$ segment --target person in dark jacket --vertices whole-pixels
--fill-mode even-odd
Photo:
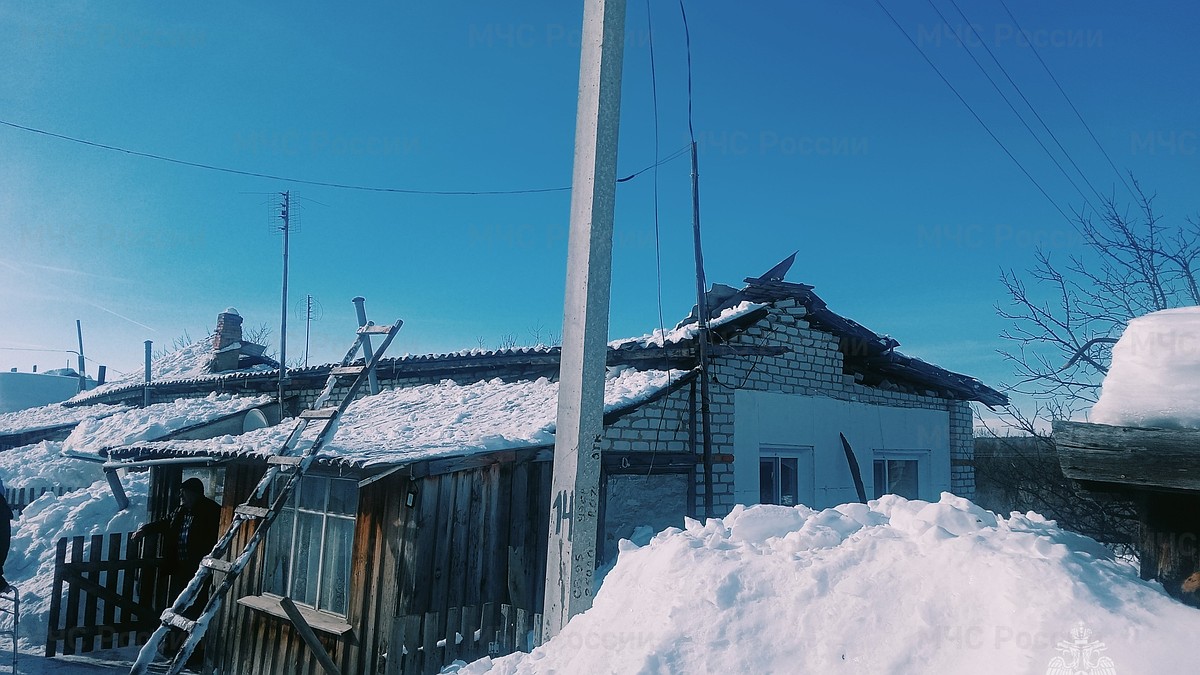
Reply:
[[[169,517],[143,525],[135,531],[132,538],[135,542],[148,534],[164,535],[163,554],[170,575],[169,590],[170,602],[174,601],[195,575],[203,558],[211,552],[218,538],[220,507],[217,503],[204,495],[204,486],[201,480],[193,477],[184,481],[181,487],[181,504]],[[184,617],[197,619],[208,599],[209,589],[207,584],[200,589],[192,605],[181,613]],[[170,654],[179,647],[177,638],[167,642]],[[198,648],[193,658],[198,658],[201,652]]]
[[[6,498],[6,492],[2,480],[0,480],[0,593],[8,590],[10,585],[3,575],[3,568],[9,552],[11,540],[11,521],[14,515],[10,508]]]

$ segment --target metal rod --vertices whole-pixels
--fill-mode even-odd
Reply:
[[[148,407],[150,403],[152,372],[152,347],[153,341],[147,339],[144,343],[145,353],[145,357],[144,374],[145,382],[143,400],[143,407]]]
[[[696,142],[691,142],[693,229],[697,293],[697,308],[699,333],[697,337],[700,375],[701,419],[703,442],[703,455],[705,494],[705,518],[714,518],[713,472],[711,420],[708,359],[707,352],[709,337],[709,311],[706,292],[707,286],[705,277],[701,237],[698,179],[698,162]]]
[[[278,399],[282,410],[287,367],[286,362],[286,337],[288,304],[288,278],[290,218],[289,210],[290,204],[290,193],[286,191],[281,194],[283,198],[280,216],[282,221],[283,247],[281,322],[278,394]]]

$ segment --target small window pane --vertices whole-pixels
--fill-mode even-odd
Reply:
[[[268,534],[264,567],[264,591],[278,595],[287,595],[287,577],[289,562],[292,556],[291,552],[294,518],[294,511],[285,508],[280,513]]]
[[[328,479],[321,477],[310,477],[306,476],[303,480],[299,490],[299,508],[307,510],[320,511],[324,511],[327,489]]]
[[[332,480],[330,485],[328,513],[352,516],[356,515],[357,509],[357,485],[354,481],[342,480]]]
[[[319,571],[319,561],[322,521],[322,515],[301,512],[298,518],[294,551],[292,589],[292,597],[295,602],[311,605],[316,605],[317,579]]]
[[[326,525],[326,536],[321,584],[321,595],[318,608],[344,615],[347,608],[347,592],[349,581],[354,530],[354,520],[329,516]]]
[[[887,468],[887,464],[885,460],[874,460],[873,464],[874,484],[874,498],[878,499],[888,492]]]
[[[779,497],[778,504],[786,506],[793,506],[797,504],[798,486],[798,461],[796,457],[778,458],[779,466]]]
[[[776,483],[775,458],[764,458],[760,460],[760,496],[759,503],[764,504],[772,504],[776,502]]]
[[[888,475],[889,491],[909,499],[919,499],[918,480],[918,460],[888,460]]]

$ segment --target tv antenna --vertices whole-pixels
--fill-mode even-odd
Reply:
[[[308,366],[311,325],[312,321],[320,321],[323,317],[323,305],[315,298],[310,294],[306,294],[305,299],[296,303],[295,310],[304,315],[306,324],[305,335],[304,366]]]

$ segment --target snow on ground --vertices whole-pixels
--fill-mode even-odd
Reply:
[[[460,669],[460,675],[534,673],[865,673],[964,673],[983,674],[1046,673],[1057,656],[1070,665],[1073,655],[1103,643],[1105,651],[1091,654],[1108,658],[1119,673],[1191,672],[1195,637],[1200,630],[1200,613],[1169,598],[1158,585],[1140,581],[1134,569],[1115,560],[1093,540],[1064,531],[1033,513],[1001,519],[960,498],[945,493],[937,504],[888,496],[867,505],[848,504],[818,512],[805,507],[739,506],[727,517],[665,530],[642,548],[624,541],[616,566],[605,578],[591,610],[574,618],[557,637],[531,653],[480,661]],[[1065,672],[1099,672],[1081,664]]]
[[[82,420],[101,418],[129,409],[126,405],[99,405],[72,407],[66,407],[56,403],[8,413],[0,413],[0,434],[13,434],[44,429],[76,423]]]
[[[62,443],[47,441],[0,452],[0,478],[7,488],[37,488],[61,486],[71,488],[87,486],[104,477],[100,464],[61,456]]]
[[[1200,429],[1200,307],[1187,307],[1156,312],[1131,320],[1112,352],[1112,362],[1104,380],[1100,399],[1091,409],[1090,420],[1097,423],[1128,426]]]
[[[95,454],[103,449],[157,438],[190,426],[207,422],[264,404],[271,400],[270,396],[241,397],[228,394],[213,393],[204,398],[178,399],[172,402],[156,404],[145,408],[134,408],[100,419],[83,420],[63,443],[63,450],[69,452]]]

